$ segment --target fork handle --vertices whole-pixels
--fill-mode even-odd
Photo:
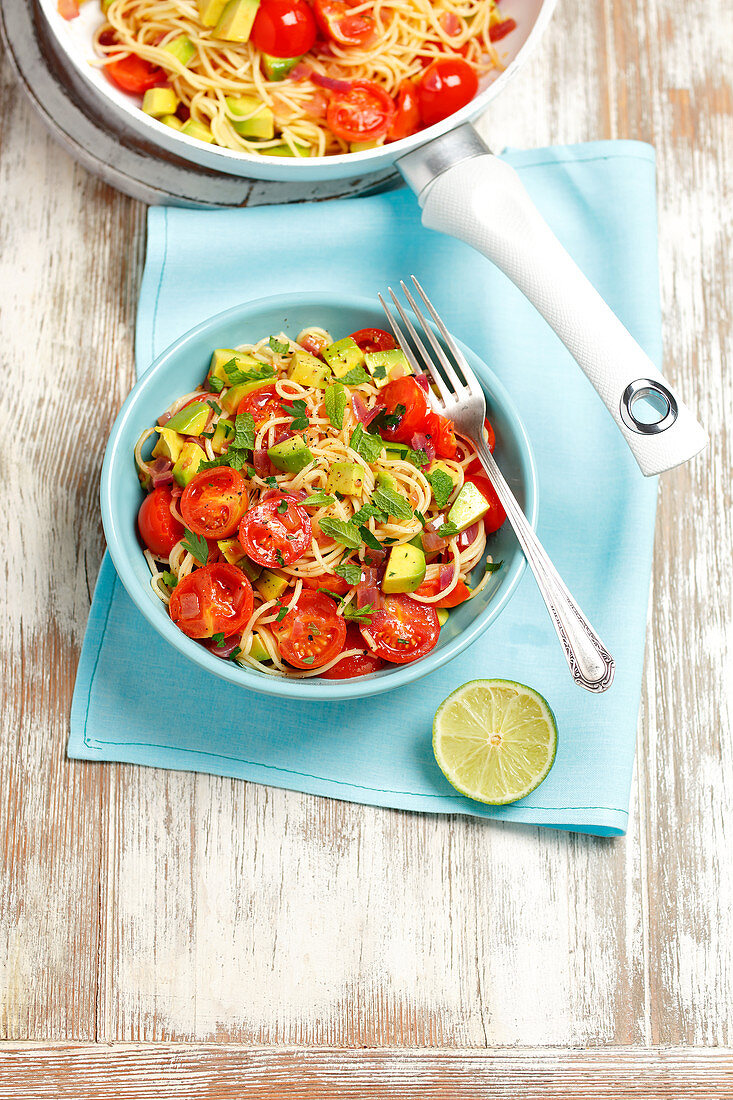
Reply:
[[[487,152],[459,162],[441,172],[420,195],[423,224],[463,240],[492,260],[528,298],[563,341],[599,394],[625,438],[645,476],[663,472],[693,457],[707,445],[707,435],[701,425],[570,257],[537,210],[512,166]],[[659,409],[659,419],[653,424],[645,423],[636,401],[649,394]]]
[[[608,689],[614,678],[615,662],[569,592],[515,498],[483,438],[476,445],[481,462],[502,503],[535,578],[561,644],[574,681],[580,686],[591,692],[600,693]]]

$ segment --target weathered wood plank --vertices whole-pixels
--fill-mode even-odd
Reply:
[[[180,1044],[98,1045],[77,1047],[11,1046],[0,1052],[0,1100],[108,1100],[112,1097],[139,1100],[180,1097],[190,1100],[227,1100],[245,1095],[252,1100],[277,1100],[286,1094],[290,1100],[359,1100],[367,1095],[378,1095],[381,1100],[406,1100],[419,1095],[427,1100],[602,1100],[612,1096],[643,1100],[729,1100],[733,1095],[733,1058],[729,1051],[655,1049],[639,1051],[460,1051],[296,1050],[280,1048],[243,1048],[225,1044],[192,1046]]]

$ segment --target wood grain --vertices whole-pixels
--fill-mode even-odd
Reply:
[[[359,1068],[353,1088],[377,1072],[402,1097],[401,1065],[432,1095],[510,1096],[580,1096],[581,1073],[592,1097],[614,1082],[630,1096],[731,1095],[727,1057],[693,1049],[733,1044],[732,706],[730,433],[733,393],[730,377],[731,108],[729,0],[692,0],[683,10],[672,0],[612,0],[580,5],[564,2],[545,43],[481,125],[493,147],[629,137],[653,141],[658,152],[661,268],[667,371],[711,429],[711,453],[662,479],[637,773],[628,837],[618,843],[528,828],[362,807],[208,776],[68,762],[64,755],[73,678],[103,544],[97,506],[98,476],[105,436],[133,378],[132,338],[144,240],[144,209],[91,178],[50,142],[4,70],[0,87],[0,350],[6,398],[0,406],[0,525],[6,540],[0,577],[1,696],[0,701],[0,1035],[4,1040],[178,1042],[181,1046],[6,1048],[0,1052],[0,1099],[34,1072],[49,1096],[120,1094],[132,1068],[150,1090],[190,1067],[187,1096],[219,1096],[215,1082],[237,1072],[267,1095],[263,1079],[311,1074],[296,1096],[335,1095],[345,1065]],[[434,1048],[436,1056],[385,1053],[248,1052],[225,1043],[327,1048]],[[618,1047],[581,1054],[493,1048]],[[68,1084],[89,1064],[86,1094]],[[472,1081],[475,1066],[491,1081]]]

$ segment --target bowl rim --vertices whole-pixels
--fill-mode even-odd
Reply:
[[[316,677],[305,681],[265,675],[216,657],[176,628],[169,617],[160,615],[159,609],[140,583],[128,558],[122,550],[121,524],[115,504],[113,472],[125,429],[154,381],[172,359],[177,358],[204,333],[210,332],[241,316],[245,322],[250,314],[276,309],[290,310],[310,305],[349,310],[373,312],[376,304],[368,297],[342,294],[336,298],[326,292],[311,291],[270,296],[235,305],[198,323],[167,346],[139,378],[124,401],[112,426],[105,449],[100,478],[100,502],[103,528],[108,549],[118,577],[133,603],[162,638],[187,658],[206,671],[240,687],[276,697],[307,700],[334,700],[366,697],[399,688],[419,680],[455,658],[487,630],[507,605],[517,588],[526,566],[524,555],[518,554],[494,598],[457,637],[413,663],[394,666],[355,680],[323,680]],[[459,347],[481,366],[480,378],[510,420],[519,448],[526,485],[525,515],[536,530],[539,504],[536,462],[527,432],[512,399],[502,383],[479,355],[456,338]]]

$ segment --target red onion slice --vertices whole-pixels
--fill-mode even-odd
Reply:
[[[262,448],[256,448],[253,452],[253,466],[258,476],[265,478],[269,475],[270,469],[270,461],[266,449]]]
[[[425,373],[419,373],[414,375],[414,379],[418,384],[426,393],[429,392],[429,381]]]
[[[426,552],[431,553],[444,549],[448,545],[449,540],[438,535],[437,533],[438,527],[443,522],[442,517],[438,526],[432,521],[425,526],[423,530],[422,537],[423,545]]]
[[[436,450],[432,438],[424,433],[415,433],[412,438],[410,445],[413,450],[424,452],[429,462],[432,462],[436,456]]]
[[[352,82],[332,78],[316,72],[313,72],[310,78],[313,83],[319,86],[334,92],[345,94],[351,90]]]

